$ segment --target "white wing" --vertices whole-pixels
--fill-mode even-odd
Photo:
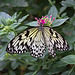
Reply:
[[[39,31],[33,41],[30,47],[31,54],[30,52],[31,56],[38,58],[36,57],[39,57],[43,56],[43,54],[45,51],[45,44],[44,39],[42,33],[42,31]]]
[[[29,50],[29,47],[33,40],[37,34],[38,32],[38,28],[30,28],[32,29],[28,29],[26,30],[22,33],[13,39],[11,40],[6,49],[7,52],[13,54],[15,53],[18,54],[26,52]]]
[[[52,29],[48,27],[44,27],[44,33],[46,40],[45,38],[46,42],[46,45],[48,50],[51,56],[52,54],[53,57],[56,56],[55,49],[54,51],[55,48],[60,51],[64,51],[69,50],[69,46],[66,40],[58,33]]]

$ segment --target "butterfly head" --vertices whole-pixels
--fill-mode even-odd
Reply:
[[[38,24],[37,26],[41,26],[42,25],[42,26],[51,26],[52,25],[52,23],[55,20],[55,18],[52,19],[52,15],[50,15],[50,18],[48,18],[47,16],[42,16],[43,17],[38,19],[35,17],[36,20],[36,19]],[[52,19],[52,20],[51,19]]]

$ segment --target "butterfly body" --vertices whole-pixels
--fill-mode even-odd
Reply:
[[[44,51],[45,53],[45,48],[47,48],[50,55],[54,56],[52,57],[56,56],[55,49],[54,51],[55,48],[60,51],[64,51],[69,49],[69,46],[66,40],[58,33],[49,27],[45,27],[40,24],[40,26],[28,29],[27,29],[22,33],[18,35],[18,36],[11,40],[7,47],[6,51],[9,53],[13,54],[17,53],[16,54],[24,53],[28,51],[29,49],[30,51],[30,55],[37,58],[38,57],[44,56],[43,55]]]

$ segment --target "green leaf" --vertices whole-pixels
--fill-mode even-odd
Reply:
[[[26,75],[33,75],[33,72],[28,72],[30,73],[23,74]]]
[[[24,26],[20,26],[22,27],[19,27],[15,30],[18,32],[20,32],[26,29],[28,27]]]
[[[28,13],[27,15],[18,20],[19,23],[23,22],[29,15]]]
[[[1,40],[3,42],[9,42],[10,41],[7,37],[7,33],[5,36],[4,34]],[[4,43],[4,45],[5,45],[5,44]]]
[[[38,25],[37,21],[33,21],[28,23],[25,25],[36,26]]]
[[[9,19],[12,19],[12,17],[8,14],[4,12],[0,12],[0,24],[2,24],[6,26],[7,25],[8,25],[6,21]]]
[[[66,35],[65,36],[65,40],[66,38],[68,42],[70,42],[68,43],[72,45],[75,41],[75,30],[73,26],[73,25],[66,24],[65,26],[64,24],[64,28],[63,26],[62,30]]]
[[[73,25],[75,26],[75,21],[74,19]]]
[[[60,16],[62,17],[66,17],[66,14],[68,13],[64,13]]]
[[[6,51],[5,52],[6,48],[7,45],[5,44],[6,45],[1,45],[3,46],[0,50],[0,61],[4,60]]]
[[[12,16],[12,20],[14,20],[18,17],[20,16],[16,14],[18,13],[16,11]]]
[[[0,30],[0,36],[5,35],[3,34],[7,34],[7,32],[3,32],[3,30]]]
[[[22,23],[14,23],[9,26],[12,30],[13,29],[20,25]]]
[[[35,70],[39,67],[38,66],[36,63],[35,65],[33,65],[27,68],[30,70]]]
[[[71,70],[69,70],[64,72],[60,75],[75,75],[75,72],[73,70],[71,73]]]
[[[73,16],[70,20],[70,21],[73,25],[74,27],[75,25],[75,12]]]
[[[51,75],[49,74],[48,74],[47,69],[43,69],[45,70],[39,70],[36,75]]]
[[[69,44],[73,45],[71,44],[74,44],[75,40],[75,35],[71,35],[71,36],[66,37],[68,36],[64,37],[68,39],[66,40],[70,43]]]
[[[31,63],[29,62],[33,62],[37,60],[37,59],[30,56],[31,55],[26,55],[26,54],[25,52],[25,57],[23,59],[28,62]]]
[[[6,21],[8,18],[11,19],[11,16],[8,14],[4,12],[0,12],[0,21],[3,17]]]
[[[15,33],[12,31],[8,33],[10,34],[7,35],[7,38],[11,40],[15,37]]]
[[[11,70],[10,72],[9,70],[9,75],[16,75],[16,73],[15,72]]]
[[[62,1],[61,4],[65,7],[75,7],[75,1],[73,0],[64,0],[66,1]]]
[[[16,55],[19,57],[17,58],[21,58],[23,59],[16,59],[19,61],[24,63],[28,65],[28,64],[33,65],[35,62],[36,64],[37,59],[32,57],[31,57],[29,52],[25,52],[27,53]]]
[[[59,61],[57,62],[52,66],[55,67],[63,67],[67,65],[68,64],[61,61]]]
[[[11,63],[11,67],[13,70],[17,68],[17,67],[21,64],[15,60]]]
[[[9,63],[9,61],[1,61],[0,64],[0,71],[2,71]]]
[[[73,33],[74,29],[74,27],[68,24],[66,24],[62,29],[63,32],[66,33]]]
[[[6,19],[4,19],[4,16],[1,20],[1,24],[5,26],[7,26],[8,25],[6,21]]]
[[[66,11],[64,10],[68,7],[61,7],[59,13],[60,14],[64,11]]]
[[[60,73],[64,68],[65,67],[52,67],[54,68],[50,68],[48,72],[49,75]]]
[[[54,21],[53,22],[53,26],[51,27],[56,27],[61,25],[67,20],[69,19],[67,18],[63,18],[65,19],[58,19]]]
[[[75,64],[75,55],[69,55],[65,57],[60,60],[64,62],[64,63],[71,64]]]
[[[49,19],[51,14],[53,19],[53,17],[56,19],[58,12],[56,7],[54,6],[52,6],[48,12],[47,17],[48,15]]]

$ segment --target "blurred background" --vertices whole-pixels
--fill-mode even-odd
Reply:
[[[75,0],[0,0],[0,75],[75,75]],[[54,58],[49,55],[48,52],[45,53],[43,57],[38,58],[34,58],[30,56],[30,52],[29,52],[22,54],[10,54],[6,52],[6,48],[9,42],[17,35],[23,31],[30,26],[36,26],[37,24],[35,17],[40,18],[43,16],[48,16],[49,18],[51,14],[53,19],[53,16],[55,19],[53,23],[52,24],[52,28],[62,35],[67,41],[69,43],[70,49],[68,51],[62,52],[56,50],[57,56]]]

